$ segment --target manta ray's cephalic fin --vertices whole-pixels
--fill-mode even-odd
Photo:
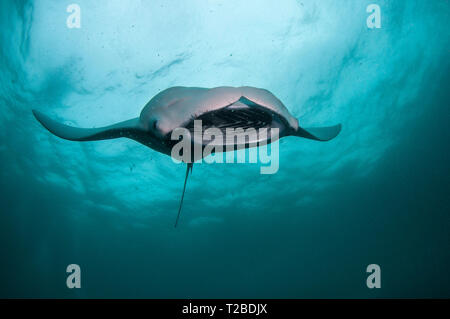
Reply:
[[[337,124],[337,125],[325,127],[321,127],[305,128],[298,127],[298,129],[294,136],[296,136],[319,141],[328,141],[334,138],[340,133],[342,126],[341,124]]]
[[[48,130],[55,135],[61,138],[74,141],[91,141],[109,139],[124,137],[138,139],[141,131],[139,127],[139,118],[136,118],[108,126],[97,128],[79,128],[66,125],[55,121],[39,111],[33,110],[33,113],[36,119]]]
[[[185,178],[183,190],[181,199],[177,216],[175,224],[175,227],[177,227],[178,222],[180,215],[183,201],[186,187],[187,181],[189,174],[190,171],[192,175],[192,173],[193,163],[187,163],[186,175]]]

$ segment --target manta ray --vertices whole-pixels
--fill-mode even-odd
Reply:
[[[36,110],[32,111],[37,120],[48,130],[55,135],[61,138],[73,141],[93,141],[126,137],[134,140],[156,151],[171,156],[172,149],[177,141],[170,139],[175,129],[184,128],[194,133],[195,121],[202,120],[202,131],[211,128],[217,128],[226,135],[226,129],[241,128],[266,129],[271,130],[278,129],[278,138],[289,136],[295,136],[320,141],[328,141],[336,137],[341,129],[341,124],[323,127],[302,128],[297,120],[277,97],[266,89],[244,86],[246,87],[222,87],[210,88],[188,87],[172,87],[162,91],[153,97],[144,107],[138,117],[104,127],[96,128],[78,128],[59,123],[40,112]],[[242,146],[246,148],[255,147],[261,142],[268,144],[274,141],[269,135],[256,135],[254,140],[245,140],[243,145],[238,145],[239,141],[224,138],[221,144],[235,147]],[[187,165],[186,174],[175,226],[177,226],[185,193],[187,180],[194,163],[199,157],[191,157],[189,162],[183,159]],[[202,147],[206,147],[206,141],[200,141]]]

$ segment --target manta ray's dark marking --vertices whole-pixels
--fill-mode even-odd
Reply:
[[[171,150],[175,142],[170,137],[174,129],[183,127],[192,131],[194,126],[194,120],[202,120],[202,130],[215,127],[223,131],[229,128],[256,128],[279,129],[279,138],[290,136],[296,136],[321,141],[329,141],[338,135],[341,129],[341,124],[326,127],[304,128],[300,127],[296,118],[292,116],[282,102],[267,90],[251,87],[219,87],[210,89],[193,87],[172,87],[161,92],[155,96],[145,105],[139,117],[101,128],[88,129],[71,127],[57,122],[38,111],[33,110],[33,114],[40,123],[56,136],[73,141],[89,141],[127,137],[166,155],[171,155]],[[200,159],[195,157],[192,162],[187,163],[186,173],[182,195],[175,225],[175,227],[178,223],[189,173],[192,172],[193,161]],[[259,140],[256,142],[274,142],[268,137],[264,140]],[[244,147],[253,147],[247,142]]]

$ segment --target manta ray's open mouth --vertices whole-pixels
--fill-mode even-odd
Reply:
[[[217,128],[221,130],[224,135],[227,128],[234,129],[241,128],[245,130],[249,128],[253,128],[256,130],[263,128],[270,128],[273,126],[273,122],[282,123],[287,126],[286,121],[270,110],[243,97],[241,97],[238,101],[223,108],[203,114],[198,117],[191,120],[185,127],[193,134],[194,132],[194,121],[201,120],[203,132],[210,128]]]

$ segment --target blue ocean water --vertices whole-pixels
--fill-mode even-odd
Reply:
[[[0,2],[0,177],[0,297],[241,298],[297,298],[450,297],[449,104],[449,2],[444,0],[264,1],[75,1],[81,9],[81,28],[67,28],[69,1],[26,1],[4,0]],[[34,108],[74,126],[98,127],[136,117],[150,98],[165,88],[178,85],[206,87],[246,85],[265,88],[274,93],[305,126],[343,123],[343,131],[334,141],[323,143],[288,136],[280,144],[280,165],[277,174],[261,176],[258,164],[196,164],[188,183],[180,225],[174,227],[186,167],[129,139],[79,143],[62,140],[50,134],[31,115]],[[82,289],[66,288],[66,266],[75,263],[82,267]],[[366,266],[380,264],[382,285],[380,289],[366,288]],[[366,7],[374,2],[381,7],[381,28],[368,29]]]

